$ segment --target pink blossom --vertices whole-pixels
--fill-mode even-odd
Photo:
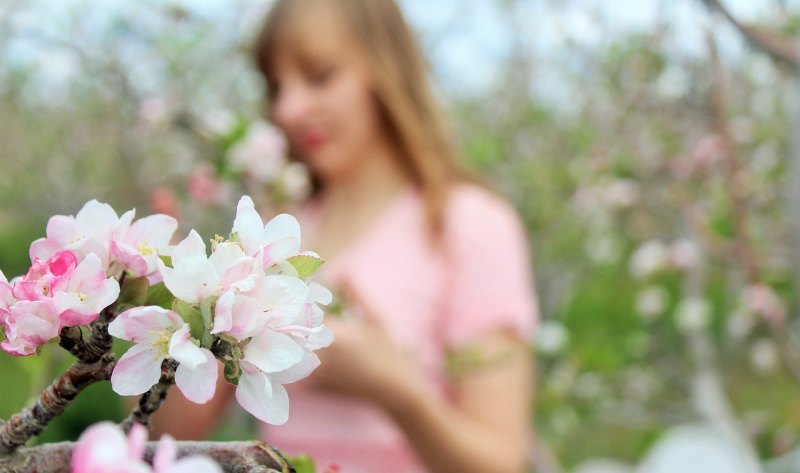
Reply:
[[[74,269],[77,265],[77,259],[73,252],[67,251],[60,251],[43,263],[37,257],[34,261],[27,274],[16,280],[13,286],[13,294],[16,299],[21,300],[42,300],[46,298],[52,298],[53,294],[53,287],[62,279],[68,276]]]
[[[6,278],[2,271],[0,271],[0,324],[4,324],[7,314],[11,307],[16,303],[16,299],[13,295],[13,289]]]
[[[72,473],[150,473],[151,469],[143,460],[147,432],[145,428],[138,424],[134,424],[127,439],[119,427],[109,422],[102,422],[91,427],[82,434],[77,443],[71,461]]]
[[[54,293],[53,300],[59,312],[62,323],[66,326],[84,325],[94,321],[102,310],[114,303],[119,295],[120,289],[118,282],[113,278],[106,277],[105,271],[98,256],[90,253],[73,271],[61,278],[53,288]]]
[[[146,277],[151,278],[151,283],[160,280],[157,262],[170,242],[179,224],[174,218],[163,214],[152,215],[133,222],[136,210],[131,210],[121,217],[119,226],[113,235],[110,248],[112,257],[120,262],[136,277]]]
[[[113,390],[123,396],[143,394],[159,381],[161,374],[161,366],[164,359],[172,358],[179,362],[175,375],[176,385],[189,400],[201,404],[209,401],[213,396],[216,387],[217,365],[213,355],[208,349],[197,347],[198,343],[189,336],[189,327],[177,313],[158,307],[147,307],[133,308],[121,314],[110,323],[108,330],[112,336],[134,342],[134,346],[127,351],[117,363],[112,374],[111,381]]]
[[[781,300],[772,288],[764,284],[755,284],[746,288],[744,295],[747,306],[752,313],[761,317],[771,323],[779,325],[785,322],[786,314],[786,310]]]
[[[230,150],[230,166],[235,170],[244,172],[247,176],[261,183],[270,183],[276,180],[287,161],[287,152],[288,148],[286,139],[277,129],[263,122],[254,122],[250,127],[245,138]]]
[[[224,199],[224,191],[219,182],[212,167],[208,165],[202,165],[195,170],[187,179],[187,189],[192,200],[201,205],[214,205],[222,203]]]
[[[42,300],[40,301],[20,301],[11,306],[5,317],[5,327],[6,339],[0,345],[5,352],[16,356],[25,356],[33,354],[38,348],[59,335],[61,328],[61,324],[58,311],[50,300]]]
[[[63,250],[68,250],[75,254],[78,262],[82,261],[87,254],[94,253],[99,257],[105,269],[108,264],[108,254],[111,237],[119,223],[119,219],[112,207],[107,204],[92,200],[85,204],[75,217],[69,216],[57,215],[49,219],[46,230],[46,238],[42,238],[32,243],[30,250],[31,261],[38,259],[42,261],[48,260],[55,254]]]
[[[164,185],[159,185],[152,189],[149,200],[150,208],[155,212],[161,214],[165,214],[176,218],[180,216],[180,201],[174,190],[170,186]]]

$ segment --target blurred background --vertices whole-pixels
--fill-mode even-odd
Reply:
[[[530,232],[543,315],[534,351],[538,366],[534,422],[539,440],[538,460],[542,471],[619,472],[645,467],[668,441],[682,436],[690,444],[723,437],[739,457],[762,463],[771,472],[797,471],[800,428],[800,333],[797,296],[800,284],[800,0],[726,0],[727,17],[702,0],[402,0],[402,4],[427,53],[440,101],[448,112],[464,161],[516,204]],[[262,84],[249,61],[249,43],[270,2],[263,0],[1,0],[0,17],[0,267],[9,278],[27,270],[29,242],[43,235],[48,216],[75,213],[85,201],[96,197],[123,211],[135,206],[142,215],[155,211],[179,215],[183,223],[212,234],[228,227],[237,198],[243,191],[260,193],[263,208],[282,208],[308,190],[301,171],[286,165],[269,127],[260,121]],[[45,386],[68,360],[56,349],[37,359],[0,358],[0,418],[17,411]],[[99,419],[122,418],[121,406],[108,386],[94,386],[40,440],[75,439],[85,426]],[[251,425],[235,418],[217,434],[219,438],[251,438]],[[251,172],[254,157],[272,156],[270,171]]]

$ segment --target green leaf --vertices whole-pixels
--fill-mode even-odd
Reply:
[[[311,457],[305,454],[301,454],[287,459],[293,468],[297,473],[316,473],[316,468],[315,463]]]
[[[151,306],[158,306],[167,309],[171,309],[174,297],[166,287],[164,283],[161,282],[150,287],[147,292],[146,300],[144,305]]]
[[[241,375],[241,371],[238,364],[238,360],[234,360],[223,360],[224,368],[224,376],[227,381],[232,384],[238,385],[239,379]]]
[[[297,255],[286,259],[295,269],[298,273],[298,278],[305,279],[314,274],[324,262],[323,258],[309,255]]]
[[[213,326],[213,317],[212,306],[214,306],[218,298],[214,295],[203,300],[200,305],[200,310],[202,317],[203,322],[206,329],[211,330]]]
[[[161,255],[159,255],[159,257],[166,266],[171,268],[173,267],[172,263],[171,256]]]
[[[140,306],[145,305],[147,297],[149,285],[149,281],[144,276],[139,278],[126,278],[121,286],[120,295],[118,299],[118,303],[127,303],[136,306]]]
[[[196,306],[176,298],[173,303],[172,310],[179,314],[188,325],[189,323],[191,336],[197,340],[202,340],[205,333],[205,329],[201,312]]]

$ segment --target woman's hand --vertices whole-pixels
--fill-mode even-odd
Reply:
[[[331,346],[317,352],[322,364],[308,380],[310,387],[360,398],[377,403],[380,407],[389,408],[400,402],[408,390],[421,383],[420,377],[412,363],[411,357],[396,345],[375,313],[350,291],[347,305],[357,316],[326,320],[326,324],[334,331],[335,339]]]

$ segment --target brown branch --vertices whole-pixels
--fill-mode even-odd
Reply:
[[[0,429],[0,459],[5,454],[9,454],[35,436],[41,433],[52,419],[61,414],[69,403],[86,387],[96,382],[109,379],[115,362],[114,354],[108,353],[100,359],[90,364],[79,361],[75,362],[71,367],[43,391],[32,407],[26,408],[6,421]]]
[[[223,471],[237,473],[289,473],[294,471],[280,452],[260,442],[177,442],[179,458],[190,455],[204,455],[211,458],[221,466]],[[0,457],[0,471],[8,473],[70,473],[71,456],[76,444],[72,442],[62,442],[27,448],[21,448],[12,455]],[[151,461],[157,444],[153,442],[148,442],[145,459]]]
[[[738,261],[743,265],[747,280],[751,282],[760,280],[760,269],[748,229],[749,204],[743,166],[730,130],[724,83],[724,74],[719,60],[717,46],[710,33],[707,37],[712,70],[712,78],[709,90],[709,107],[712,115],[713,127],[724,144],[723,162],[725,175],[728,182],[726,187],[732,207],[733,214],[734,250]]]
[[[138,404],[121,424],[121,426],[125,432],[129,431],[134,423],[142,424],[149,430],[151,426],[150,416],[160,408],[166,397],[169,389],[174,381],[174,377],[177,364],[174,360],[165,360],[162,364],[162,375],[160,381],[142,396]]]
[[[702,0],[709,9],[718,11],[743,35],[750,44],[768,54],[775,60],[789,65],[793,67],[800,67],[800,49],[797,43],[794,39],[769,31],[753,27],[746,26],[739,21],[733,15],[720,0]]]

